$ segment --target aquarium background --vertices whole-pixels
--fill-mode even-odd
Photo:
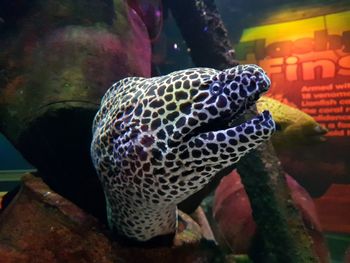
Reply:
[[[20,154],[10,143],[3,135],[0,135],[0,146],[1,144],[0,151],[1,160],[0,165],[0,170],[14,170],[18,169],[23,170],[31,170],[35,168],[29,164]]]
[[[291,149],[282,149],[278,152],[285,170],[307,189],[309,193],[313,196],[332,256],[332,262],[343,262],[344,254],[350,243],[350,157],[349,153],[350,145],[350,11],[346,11],[333,2],[328,5],[297,4],[274,7],[269,10],[261,12],[257,18],[257,11],[246,14],[245,18],[251,18],[249,27],[242,27],[244,17],[237,18],[238,9],[229,5],[229,0],[216,1],[236,51],[236,58],[242,63],[252,63],[261,65],[267,72],[272,80],[272,86],[269,96],[294,107],[296,107],[309,114],[328,129],[327,142],[317,145],[300,145]],[[189,55],[191,51],[186,45],[170,16],[165,22],[162,36],[155,45],[153,57],[158,66],[158,70],[163,74],[186,67],[193,66]]]
[[[0,134],[0,197],[3,196],[6,192],[11,190],[15,188],[19,185],[19,181],[24,172],[33,172],[37,170],[28,163],[14,147],[8,141],[4,136]]]
[[[302,145],[292,149],[283,149],[279,153],[285,169],[313,195],[334,263],[343,262],[344,254],[350,243],[350,73],[350,5],[347,11],[332,2],[328,6],[303,3],[297,3],[290,8],[274,6],[263,12],[259,18],[251,19],[248,27],[242,27],[242,17],[237,24],[234,18],[237,10],[231,6],[229,0],[217,0],[217,4],[227,27],[236,52],[237,59],[242,63],[255,63],[260,65],[269,73],[273,84],[270,95],[283,102],[296,107],[311,115],[319,122],[329,129],[327,142],[320,145]],[[162,32],[153,42],[153,51],[152,58],[154,74],[166,74],[172,71],[193,66],[190,56],[191,50],[187,47],[169,12],[164,20]],[[31,166],[11,145],[4,137],[0,135],[0,192],[10,191],[18,184],[19,176],[24,171],[34,171],[35,167]],[[244,15],[246,19],[252,18],[258,12],[253,11]]]

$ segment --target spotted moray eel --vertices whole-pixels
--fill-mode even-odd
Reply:
[[[235,163],[243,156],[263,142],[269,139],[275,129],[275,124],[269,112],[265,111],[245,123],[232,127],[232,121],[242,114],[257,101],[260,96],[268,90],[270,81],[263,70],[255,65],[242,65],[221,71],[209,68],[194,68],[174,72],[164,76],[150,78],[130,77],[116,82],[106,93],[102,99],[100,108],[94,120],[91,150],[92,159],[105,192],[109,227],[119,235],[139,241],[145,241],[157,236],[176,232],[177,224],[177,204],[204,187],[217,172]]]

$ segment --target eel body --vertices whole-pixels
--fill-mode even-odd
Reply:
[[[231,124],[256,102],[262,94],[268,90],[270,81],[263,70],[255,65],[242,65],[221,71],[209,68],[193,68],[174,72],[164,76],[149,78],[131,77],[118,81],[106,93],[102,99],[100,108],[94,119],[93,128],[93,140],[91,146],[92,159],[105,193],[109,226],[116,234],[139,241],[145,241],[157,236],[175,233],[177,224],[177,204],[204,187],[220,171],[235,163],[243,156],[263,142],[270,138],[275,129],[275,124],[269,112],[265,111],[250,120],[235,126]]]

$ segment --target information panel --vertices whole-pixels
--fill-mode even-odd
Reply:
[[[236,46],[237,58],[244,63],[255,63],[261,65],[267,72],[272,80],[272,85],[270,95],[284,102],[290,103],[312,116],[320,123],[329,129],[328,136],[333,137],[337,136],[341,137],[350,136],[350,11],[346,11],[312,18],[283,23],[260,26],[244,30],[240,43]]]
[[[244,30],[239,44],[235,46],[237,57],[241,63],[251,63],[258,64],[266,70],[272,81],[269,96],[296,107],[309,114],[321,124],[328,128],[327,142],[318,144],[303,145],[290,149],[279,150],[279,155],[285,170],[300,182],[313,196],[318,197],[324,194],[332,183],[345,184],[350,184],[350,11],[344,11],[316,16],[310,18],[272,24],[267,24]],[[292,17],[294,13],[289,13],[288,18]]]

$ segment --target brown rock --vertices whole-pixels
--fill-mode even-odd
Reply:
[[[222,179],[220,184],[215,193],[215,197],[213,210],[214,216],[218,224],[219,231],[218,236],[221,243],[229,248],[236,253],[241,254],[249,253],[253,246],[254,240],[256,236],[256,225],[253,218],[251,205],[246,192],[241,182],[239,174],[234,170],[230,175]],[[329,253],[323,236],[321,227],[313,201],[308,193],[290,176],[286,174],[286,180],[291,193],[292,198],[301,214],[304,223],[309,235],[313,240],[313,249],[318,256],[320,263],[329,263]]]
[[[96,262],[100,263],[123,262],[198,262],[210,262],[218,256],[216,248],[207,246],[203,242],[199,226],[186,215],[180,212],[180,218],[179,228],[173,247],[154,247],[150,248],[122,246],[109,238],[109,233],[99,223],[95,218],[87,214],[72,203],[51,190],[40,178],[28,174],[23,177],[23,183],[20,191],[14,200],[2,213],[0,217],[0,254],[2,263],[61,262]]]
[[[103,0],[86,1],[82,0],[57,1],[53,0],[34,0],[29,4],[22,0],[15,4],[11,1],[0,1],[0,17],[4,18],[3,27],[0,27],[0,130],[32,165],[40,171],[40,175],[52,189],[77,204],[86,211],[101,219],[105,219],[104,208],[104,196],[91,162],[90,151],[92,121],[103,95],[112,83],[129,76],[138,76],[149,77],[151,72],[151,47],[146,27],[136,13],[131,10],[124,0],[107,1]],[[13,18],[10,14],[16,14]]]
[[[204,238],[209,241],[216,243],[215,237],[204,211],[202,207],[200,205],[191,215],[191,216],[199,225],[201,229],[201,232]]]
[[[107,262],[113,262],[112,247],[110,242],[104,234],[96,219],[86,214],[72,203],[55,193],[44,184],[41,179],[32,176],[28,174],[23,177],[23,184],[19,193],[7,209],[1,214],[0,221],[0,255],[6,255],[3,262],[13,262],[11,258],[16,258],[17,262]]]

